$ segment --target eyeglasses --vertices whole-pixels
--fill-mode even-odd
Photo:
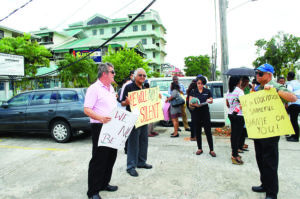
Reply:
[[[113,74],[115,74],[115,71],[113,70],[111,71],[107,71]]]
[[[264,72],[256,72],[256,75],[259,75],[261,78],[264,74]]]
[[[146,78],[146,75],[144,74],[138,74],[139,77],[143,77]]]

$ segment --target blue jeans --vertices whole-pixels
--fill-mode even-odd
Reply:
[[[134,128],[131,133],[128,139],[128,143],[127,160],[127,171],[134,169],[138,166],[143,166],[145,165],[147,160],[148,140],[148,125],[145,125],[138,128]]]

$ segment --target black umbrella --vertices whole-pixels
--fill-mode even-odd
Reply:
[[[226,75],[231,76],[235,75],[244,76],[256,76],[254,69],[243,67],[239,68],[233,68],[228,70],[223,74]]]

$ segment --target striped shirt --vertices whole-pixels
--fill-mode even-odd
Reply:
[[[233,92],[229,93],[229,91],[227,92],[226,99],[227,99],[230,106],[229,109],[228,114],[232,114],[234,110],[238,105],[239,107],[239,97],[244,95],[244,91],[242,90],[238,87],[236,87]],[[240,110],[237,115],[238,115],[242,116],[243,114],[242,110]]]

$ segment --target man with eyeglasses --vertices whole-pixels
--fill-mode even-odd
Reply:
[[[190,129],[188,123],[186,110],[186,106],[184,105],[182,105],[181,108],[182,119],[184,127],[186,131],[190,131]],[[173,78],[172,78],[174,83],[178,84],[180,88],[180,94],[186,95],[186,91],[184,86],[183,84],[179,82],[178,77],[179,76],[173,76]],[[171,85],[168,89],[168,93],[170,96],[172,92],[171,91]],[[179,131],[181,131],[179,127],[178,130]]]
[[[278,151],[278,144],[280,137],[276,136],[277,137],[272,137],[260,139],[254,139],[254,144],[256,155],[256,159],[258,167],[260,174],[261,186],[253,186],[252,189],[255,192],[266,192],[266,199],[276,199],[277,197],[279,187],[278,186],[278,156],[279,158]],[[287,90],[283,85],[277,83],[272,80],[274,70],[273,66],[268,64],[264,64],[256,69],[256,75],[257,81],[261,84],[258,88],[258,90],[269,90],[274,87],[275,88],[283,103],[291,102],[295,102],[297,99],[295,95]]]
[[[127,172],[130,176],[137,177],[138,175],[136,168],[152,169],[152,165],[146,163],[147,159],[148,143],[148,126],[147,124],[136,128],[134,127],[128,138],[127,155]],[[145,81],[147,76],[145,71],[143,68],[139,68],[134,72],[134,77],[135,81],[125,87],[123,96],[121,104],[122,106],[126,106],[126,110],[131,112],[130,105],[130,101],[128,97],[128,93],[134,91],[145,89],[144,85],[143,84]]]
[[[107,123],[111,121],[111,117],[109,115],[113,109],[117,107],[116,94],[112,85],[111,84],[114,80],[115,73],[113,65],[109,63],[101,63],[98,68],[98,80],[88,88],[85,98],[84,107],[84,113],[90,117],[92,140],[92,157],[89,163],[88,176],[88,189],[87,194],[90,199],[101,199],[99,192],[104,190],[107,191],[116,191],[119,187],[108,185],[111,179],[113,168],[117,155],[117,149],[102,146],[98,146],[98,142],[101,131],[103,124]]]

